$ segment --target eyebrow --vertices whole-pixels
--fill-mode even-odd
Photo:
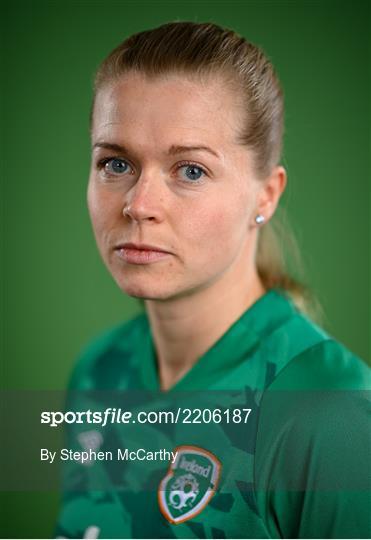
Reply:
[[[169,156],[170,155],[174,155],[191,151],[204,151],[210,153],[218,158],[220,158],[219,154],[208,146],[200,145],[171,145],[167,152]],[[118,152],[129,153],[127,148],[119,144],[106,142],[102,141],[94,144],[93,148],[103,148]]]

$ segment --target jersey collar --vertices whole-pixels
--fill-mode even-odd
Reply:
[[[265,337],[270,334],[292,316],[296,309],[283,290],[277,288],[269,290],[244,312],[214,344],[168,392],[188,390],[217,389],[226,389],[228,374],[237,369],[249,360],[248,371],[256,370],[253,360],[253,353]],[[142,331],[138,345],[141,380],[145,389],[151,391],[160,391],[157,369],[156,353],[148,317],[144,314]]]

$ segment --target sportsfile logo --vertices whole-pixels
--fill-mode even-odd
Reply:
[[[179,524],[194,517],[202,511],[207,505],[214,494],[219,480],[221,469],[221,465],[218,459],[209,451],[199,447],[189,446],[181,446],[176,448],[177,458],[174,463],[171,464],[167,474],[161,482],[158,491],[158,500],[161,512],[168,521],[174,524]]]

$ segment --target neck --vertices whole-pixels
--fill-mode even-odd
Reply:
[[[185,375],[198,360],[258,298],[264,294],[265,290],[254,268],[250,275],[246,274],[246,266],[239,280],[235,273],[224,275],[222,279],[208,287],[191,295],[180,297],[165,301],[148,300],[145,302],[157,355],[157,361],[160,385],[163,390],[167,390]]]

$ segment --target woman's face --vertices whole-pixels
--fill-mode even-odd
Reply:
[[[137,74],[128,74],[120,81],[100,91],[96,100],[92,133],[93,152],[88,191],[88,204],[98,248],[105,263],[120,288],[129,295],[142,298],[164,300],[192,294],[215,283],[228,273],[235,273],[252,263],[256,228],[254,222],[257,197],[261,184],[254,176],[250,151],[235,142],[241,113],[236,104],[236,97],[222,82],[215,79],[205,84],[180,75],[153,80]],[[128,243],[153,246],[164,251],[139,251],[123,245]]]

